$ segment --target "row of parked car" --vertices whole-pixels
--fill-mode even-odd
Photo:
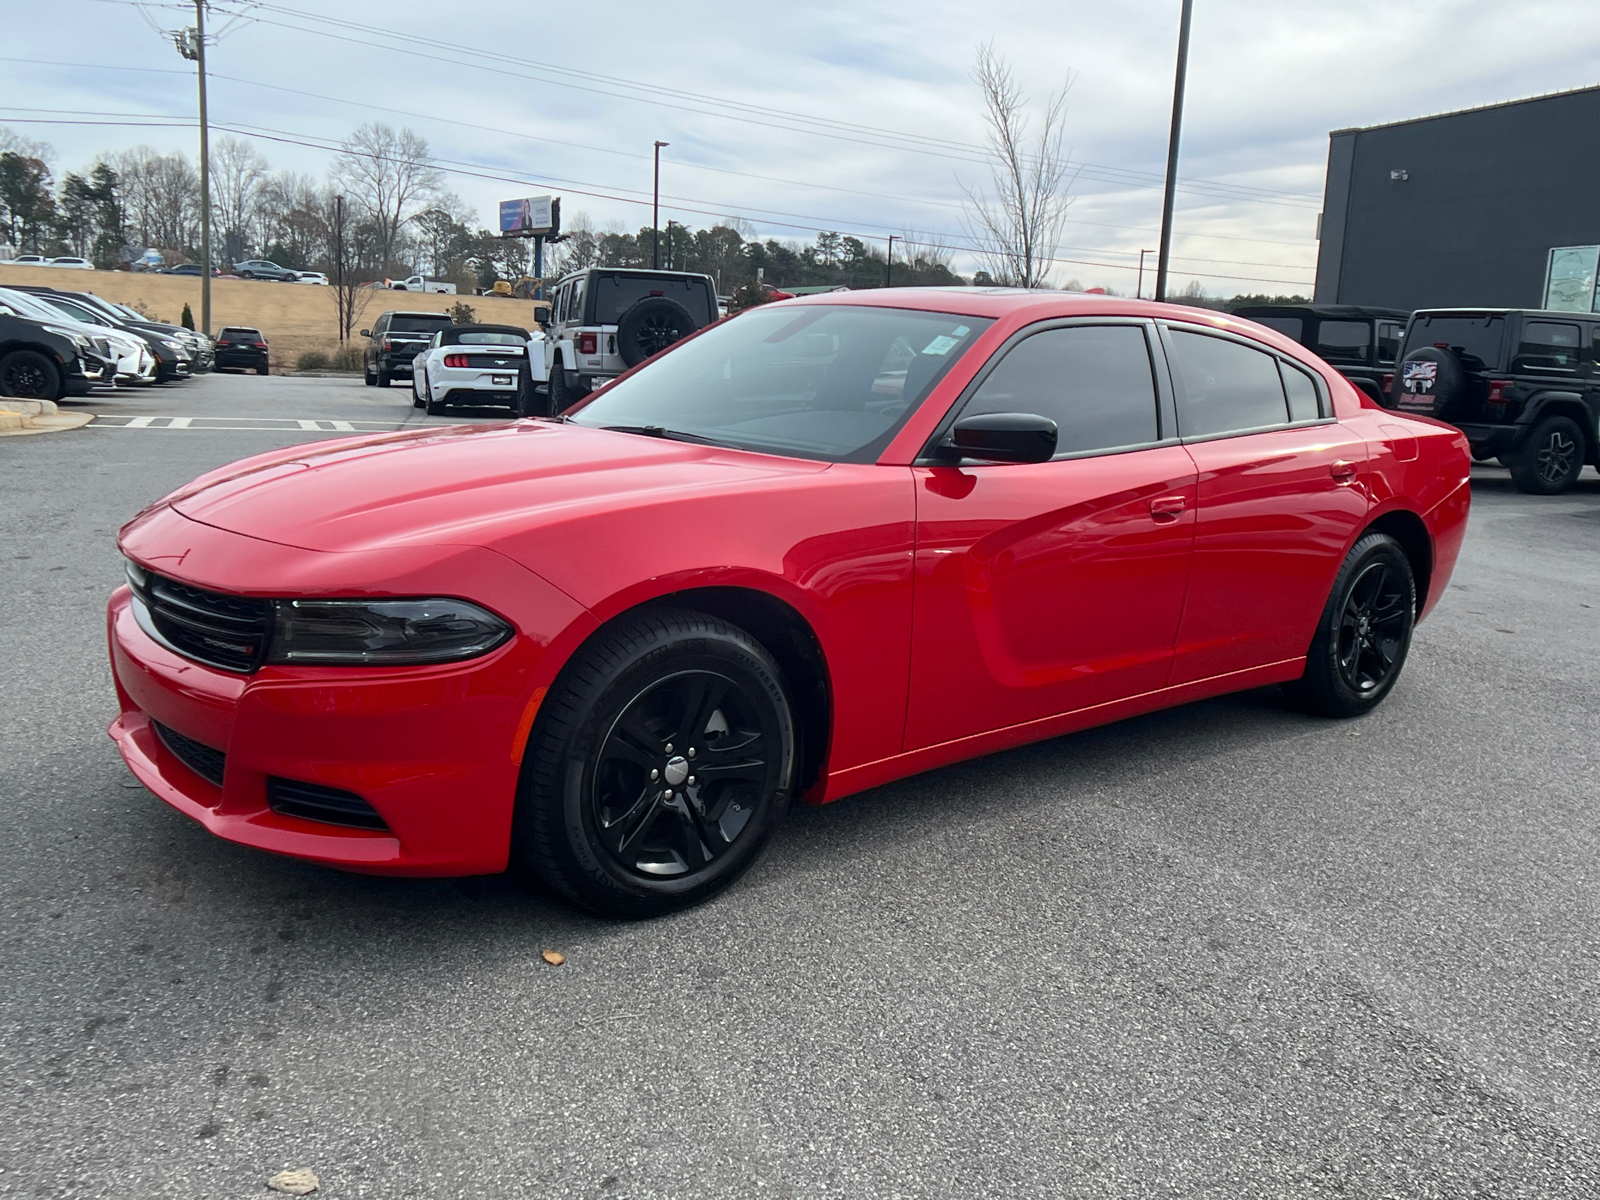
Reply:
[[[1477,462],[1497,462],[1510,470],[1514,484],[1524,492],[1551,495],[1571,489],[1587,463],[1600,467],[1600,315],[1499,308],[1399,310],[1342,305],[1310,305],[1244,307],[1234,314],[1264,324],[1314,351],[1383,407],[1442,420],[1463,430]]]
[[[268,260],[249,260],[233,264],[233,273],[225,273],[219,268],[212,268],[213,278],[259,279],[327,286],[330,281],[325,273],[286,268]],[[9,259],[0,260],[0,265],[43,266],[87,270],[97,270],[89,259],[73,256],[48,257],[40,255],[26,254]],[[183,276],[201,276],[204,269],[198,263],[186,263],[156,269],[153,273]]]
[[[113,387],[142,387],[179,380],[215,369],[227,348],[202,334],[181,326],[151,320],[135,310],[89,292],[34,286],[0,286],[0,396],[51,401]]]

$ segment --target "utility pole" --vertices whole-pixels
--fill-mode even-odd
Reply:
[[[192,30],[182,30],[173,34],[174,42],[182,57],[196,62],[198,79],[198,108],[200,139],[200,185],[201,255],[202,259],[200,332],[209,338],[211,329],[211,281],[209,152],[205,50],[204,0],[195,0],[196,24]]]
[[[653,241],[652,268],[659,269],[660,232],[659,224],[660,149],[671,144],[657,139],[654,143],[654,187],[652,209]]]
[[[889,235],[886,262],[885,282],[884,285],[887,288],[892,286],[892,259],[893,243],[896,239],[896,235]]]
[[[1138,284],[1136,290],[1136,298],[1142,299],[1142,281],[1144,268],[1145,256],[1152,251],[1145,249],[1140,249],[1140,255],[1138,273]]]
[[[1163,213],[1154,300],[1165,302],[1169,265],[1170,249],[1181,126],[1192,10],[1192,0],[1182,0],[1178,49],[1174,88],[1174,95],[1163,206]]]
[[[347,339],[348,331],[346,315],[347,299],[344,284],[344,196],[340,194],[334,197],[335,209],[334,233],[336,302],[339,341],[342,347]]]

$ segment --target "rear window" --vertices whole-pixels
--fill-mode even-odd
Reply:
[[[255,340],[263,340],[261,333],[257,330],[240,327],[228,327],[220,331],[219,336],[224,336]]]
[[[466,345],[493,345],[520,346],[529,340],[527,335],[521,335],[507,332],[472,331],[459,333],[453,340],[455,344]]]
[[[1282,334],[1298,343],[1303,342],[1303,321],[1301,317],[1278,316],[1262,316],[1249,318],[1257,323]]]
[[[1322,320],[1318,329],[1316,349],[1329,362],[1367,363],[1372,331],[1368,322],[1359,320]]]
[[[600,272],[593,277],[590,291],[591,299],[586,324],[609,325],[617,324],[622,314],[638,301],[652,295],[664,296],[683,305],[699,325],[704,326],[717,318],[713,297],[707,280],[691,278],[652,278]]]
[[[1499,370],[1502,365],[1504,318],[1498,315],[1474,316],[1439,315],[1419,317],[1413,321],[1406,342],[1406,353],[1421,347],[1433,346],[1451,350],[1461,358],[1465,366],[1473,370]]]
[[[391,332],[432,333],[443,327],[447,327],[453,324],[452,318],[447,314],[442,313],[437,315],[419,315],[397,314],[392,317],[387,330]]]

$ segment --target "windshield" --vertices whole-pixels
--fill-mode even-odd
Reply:
[[[753,309],[722,323],[678,347],[642,371],[617,383],[572,415],[573,422],[590,426],[648,428],[746,449],[840,462],[873,462],[904,421],[991,321],[983,318],[873,307],[808,305]]]
[[[1499,370],[1501,365],[1504,319],[1497,315],[1480,316],[1422,316],[1414,319],[1406,340],[1406,354],[1420,347],[1433,346],[1454,351],[1469,370]]]
[[[421,315],[397,315],[391,318],[388,332],[414,333],[433,333],[441,328],[450,326],[453,322],[449,314],[441,314],[435,318]]]

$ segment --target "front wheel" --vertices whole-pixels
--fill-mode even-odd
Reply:
[[[1575,421],[1566,416],[1554,415],[1541,420],[1520,450],[1505,458],[1518,491],[1541,495],[1553,495],[1565,492],[1575,484],[1583,468],[1586,450],[1583,432]]]
[[[62,387],[61,375],[55,365],[46,355],[30,350],[16,350],[0,359],[0,395],[12,398],[45,401],[54,401],[60,398]]]
[[[415,408],[423,408],[425,402],[422,394],[418,387],[416,379],[414,375],[412,385],[412,406]]]
[[[743,630],[699,612],[661,608],[624,621],[580,651],[563,671],[542,704],[525,753],[512,835],[516,861],[570,901],[602,915],[632,919],[663,915],[706,900],[732,884],[753,863],[789,806],[795,782],[798,737],[779,668],[763,646]]]
[[[1308,653],[1304,675],[1289,688],[1310,709],[1335,718],[1357,717],[1371,711],[1385,698],[1399,677],[1408,654],[1417,608],[1415,580],[1410,563],[1398,542],[1387,534],[1372,531],[1359,539],[1340,568]]]

